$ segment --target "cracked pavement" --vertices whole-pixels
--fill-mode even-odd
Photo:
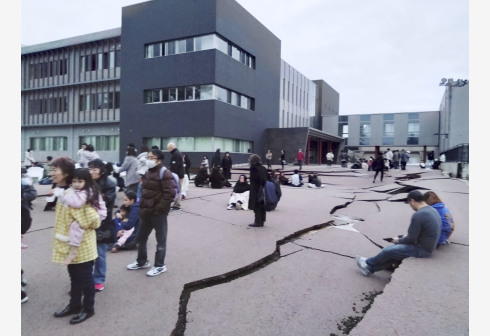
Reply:
[[[268,213],[264,228],[249,228],[254,216],[252,211],[225,210],[232,189],[196,188],[192,181],[181,211],[170,213],[166,260],[167,272],[154,278],[147,277],[144,271],[128,271],[125,266],[136,259],[136,251],[107,252],[107,277],[104,291],[96,294],[94,317],[79,325],[69,325],[68,319],[55,319],[51,314],[68,303],[69,280],[66,267],[51,263],[51,242],[54,212],[42,212],[46,200],[40,196],[34,202],[33,223],[25,238],[29,248],[22,251],[22,264],[28,284],[26,289],[30,300],[22,305],[21,320],[22,335],[113,335],[342,335],[349,331],[351,335],[467,335],[469,327],[468,279],[469,233],[469,182],[442,176],[441,172],[409,166],[406,171],[391,170],[382,182],[372,183],[373,172],[325,166],[304,166],[303,177],[307,178],[307,171],[317,171],[325,187],[320,189],[282,187],[283,195],[275,211]],[[389,244],[381,238],[405,234],[413,211],[403,202],[407,192],[416,188],[436,191],[455,218],[456,228],[450,240],[454,243],[439,250],[429,259],[407,259],[394,272],[382,271],[368,277],[362,276],[354,260],[355,255],[370,257]],[[156,242],[152,233],[148,242],[148,252],[152,263]],[[51,186],[37,186],[40,195]],[[233,180],[244,170],[234,169]],[[118,193],[119,204],[123,193]],[[439,298],[435,304],[432,296]]]

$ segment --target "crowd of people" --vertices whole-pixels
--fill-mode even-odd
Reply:
[[[70,281],[70,300],[64,308],[53,313],[55,318],[73,315],[70,324],[79,324],[94,315],[95,293],[104,290],[107,270],[106,252],[115,253],[122,250],[136,250],[136,260],[126,266],[128,270],[149,269],[145,275],[152,277],[168,271],[165,263],[169,212],[181,209],[189,184],[191,163],[187,155],[180,152],[172,141],[166,146],[170,158],[165,165],[165,153],[157,147],[142,146],[138,152],[132,144],[128,145],[123,163],[118,167],[101,159],[90,144],[82,144],[78,163],[67,157],[50,158],[44,171],[52,185],[47,202],[55,212],[52,249],[52,261],[66,266]],[[301,173],[303,156],[300,148],[297,156],[299,167],[289,179],[281,169],[272,170],[272,152],[267,150],[265,164],[258,154],[249,155],[249,174],[240,174],[235,184],[231,186],[233,165],[231,155],[227,151],[221,159],[220,149],[216,149],[210,164],[205,155],[201,161],[199,170],[194,179],[196,187],[208,186],[215,189],[232,188],[226,210],[253,210],[254,220],[248,227],[264,227],[268,213],[275,210],[282,196],[281,186],[301,187],[305,184]],[[448,239],[454,230],[454,222],[451,214],[437,194],[431,191],[424,194],[417,190],[408,193],[407,202],[415,212],[406,235],[390,239],[394,245],[386,247],[377,255],[370,258],[357,257],[356,261],[362,273],[366,276],[383,269],[387,269],[407,257],[429,257],[435,249],[449,243]],[[27,163],[21,172],[22,202],[21,248],[28,248],[23,238],[31,226],[31,203],[37,196],[32,180],[27,177]],[[382,182],[386,161],[393,161],[396,154],[385,156],[379,155],[371,165],[375,171],[374,182],[379,172]],[[147,251],[148,238],[154,230],[157,244],[152,267]],[[115,204],[119,179],[124,171],[123,202],[118,208]],[[308,188],[324,188],[323,184],[316,173],[308,174]],[[25,287],[24,270],[21,270],[21,303],[28,301]],[[334,158],[330,152],[326,155],[330,166]],[[284,154],[282,150],[280,164],[285,165]],[[29,149],[30,166],[35,162]],[[401,159],[403,169],[403,149]]]

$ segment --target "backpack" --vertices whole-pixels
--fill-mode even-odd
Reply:
[[[180,192],[179,178],[177,174],[172,172],[173,180],[174,178],[175,189],[175,193],[174,202],[178,199],[178,195]],[[160,171],[160,179],[164,178],[163,177],[164,172],[167,168],[164,166],[163,165]]]

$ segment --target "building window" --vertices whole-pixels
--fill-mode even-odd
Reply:
[[[202,85],[198,86],[191,86],[171,88],[153,89],[144,90],[144,104],[175,102],[198,100],[204,100],[215,99],[225,103],[231,104],[248,110],[255,111],[255,100],[252,98],[231,90],[215,85]]]
[[[208,35],[193,37],[189,37],[182,39],[167,41],[162,41],[154,43],[146,44],[144,48],[144,52],[145,58],[153,58],[157,57],[205,50],[216,49],[226,54],[250,68],[255,69],[255,57],[217,34]]]
[[[79,137],[79,143],[78,148],[81,148],[82,143],[87,143],[92,144],[97,151],[119,151],[119,135],[108,135],[110,136],[103,135],[97,136],[93,136],[83,136]]]
[[[67,151],[67,145],[68,137],[58,136],[53,137],[36,137],[30,138],[30,148],[34,150],[41,151]]]
[[[143,138],[143,143],[149,147],[156,145],[160,148],[165,148],[169,142],[174,142],[179,149],[179,150],[187,152],[214,152],[216,148],[220,148],[223,152],[238,153],[250,153],[253,148],[253,142],[245,140],[216,137],[161,137],[163,138],[155,137],[149,137],[147,138]]]
[[[409,122],[408,125],[408,132],[407,145],[418,145],[419,141],[419,122]]]
[[[362,145],[370,145],[371,128],[370,121],[370,115],[361,115],[360,118],[360,137],[359,144]]]

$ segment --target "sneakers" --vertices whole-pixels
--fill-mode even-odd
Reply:
[[[369,276],[371,273],[368,268],[368,266],[366,262],[367,258],[359,256],[356,256],[356,263],[361,270],[361,271],[364,276]]]
[[[29,299],[25,291],[21,289],[21,303],[24,303],[28,301]]]
[[[239,201],[238,201],[235,208],[237,210],[241,210],[242,208],[242,203]]]
[[[134,270],[146,268],[150,267],[150,262],[147,260],[144,265],[139,265],[137,261],[134,262],[128,265],[127,264],[127,269],[130,270]]]
[[[164,265],[160,267],[153,266],[150,271],[147,272],[147,276],[154,276],[158,275],[167,271],[167,269],[166,265]]]
[[[232,210],[234,208],[232,204],[229,204],[227,208],[227,210]]]
[[[104,288],[104,284],[100,283],[96,284],[95,285],[95,291],[98,292],[102,292],[100,291],[104,290],[105,286]]]
[[[177,211],[182,209],[179,207],[172,206],[170,209],[170,211]]]
[[[111,251],[110,249],[111,253],[115,253],[119,250],[120,246],[118,244],[114,244],[111,249]]]

